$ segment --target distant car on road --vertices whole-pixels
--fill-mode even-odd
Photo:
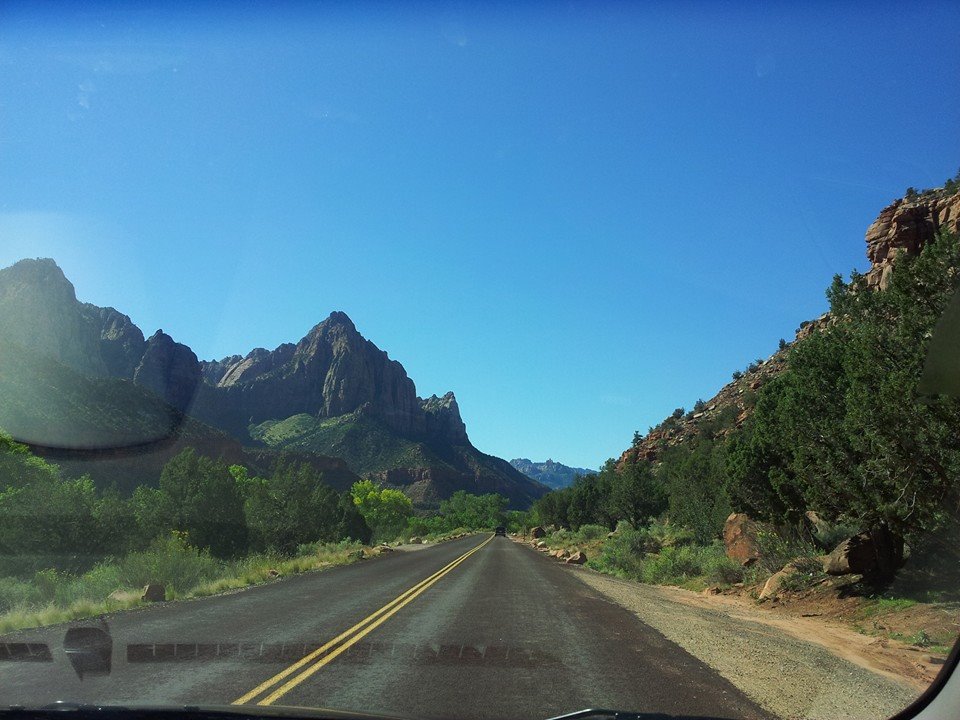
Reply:
[[[506,528],[503,526],[499,526],[495,528],[495,536],[506,536]]]

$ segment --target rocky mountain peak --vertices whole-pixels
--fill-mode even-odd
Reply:
[[[186,410],[192,401],[201,376],[199,361],[191,349],[183,344],[177,343],[169,335],[158,329],[146,342],[145,349],[133,377],[134,382],[151,390],[174,406],[181,410]]]
[[[84,374],[98,377],[108,374],[100,355],[98,319],[87,317],[77,300],[74,287],[52,259],[26,259],[0,271],[0,337],[48,356]]]
[[[462,420],[457,402],[453,392],[447,392],[441,399],[434,395],[419,402],[425,416],[426,426],[426,434],[431,437],[443,439],[455,445],[463,445],[469,443],[465,425]]]

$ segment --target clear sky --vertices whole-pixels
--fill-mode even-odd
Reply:
[[[677,407],[711,396],[740,369],[826,309],[824,291],[834,273],[866,268],[863,232],[882,208],[909,187],[937,187],[960,167],[960,3],[938,3],[456,3],[200,3],[188,11],[175,4],[24,3],[0,1],[0,266],[24,257],[51,256],[61,264],[83,301],[116,306],[150,334],[161,327],[206,360],[297,340],[333,310],[346,311],[362,333],[404,365],[421,395],[455,391],[472,441],[485,452],[595,468]]]

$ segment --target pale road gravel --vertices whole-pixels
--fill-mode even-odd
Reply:
[[[819,720],[883,720],[901,710],[918,697],[919,691],[915,686],[878,674],[839,657],[821,646],[792,637],[766,623],[736,617],[723,607],[699,607],[676,600],[675,590],[622,580],[580,567],[570,567],[575,576],[611,600],[634,613],[639,619],[713,668],[766,710],[781,718]]]

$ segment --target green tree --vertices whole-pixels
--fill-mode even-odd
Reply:
[[[703,436],[663,453],[657,475],[665,485],[669,498],[669,517],[673,523],[690,528],[699,543],[707,544],[719,536],[726,518],[732,509],[725,487],[725,478],[722,446]]]
[[[74,480],[62,478],[58,467],[31,455],[26,448],[16,443],[7,435],[0,433],[0,574],[27,575],[44,568],[54,568],[74,572],[87,569],[102,557],[103,547],[95,516],[96,495],[92,481],[87,477]]]
[[[614,521],[627,520],[636,528],[647,524],[650,518],[659,516],[667,507],[667,496],[663,483],[654,472],[650,463],[642,460],[631,463],[625,463],[621,470],[612,474],[610,501],[610,514]]]
[[[493,528],[503,523],[505,518],[505,511],[509,501],[506,497],[496,494],[475,495],[459,489],[449,499],[441,501],[439,511],[441,516],[445,519],[446,529],[450,530],[460,527],[475,529]]]
[[[412,512],[412,502],[401,490],[385,488],[369,479],[355,482],[351,489],[351,494],[355,505],[372,531],[374,539],[381,541],[393,539],[403,530]]]
[[[772,519],[795,520],[805,508],[815,509],[826,518],[854,524],[887,541],[889,549],[878,557],[881,578],[890,576],[899,561],[900,538],[907,538],[914,549],[933,542],[946,552],[957,552],[951,539],[960,528],[960,446],[960,401],[943,397],[918,400],[917,388],[931,331],[954,291],[960,272],[960,249],[953,233],[943,233],[917,256],[900,256],[895,260],[886,290],[875,291],[855,272],[847,284],[837,277],[828,291],[833,323],[791,348],[787,371],[761,389],[755,410],[740,436],[731,442],[728,455],[729,490],[736,503],[757,509]]]
[[[187,533],[188,541],[200,549],[208,549],[216,557],[233,557],[247,550],[247,531],[241,494],[227,464],[197,454],[191,447],[170,459],[161,472],[160,491],[169,498],[173,514],[173,529]]]

